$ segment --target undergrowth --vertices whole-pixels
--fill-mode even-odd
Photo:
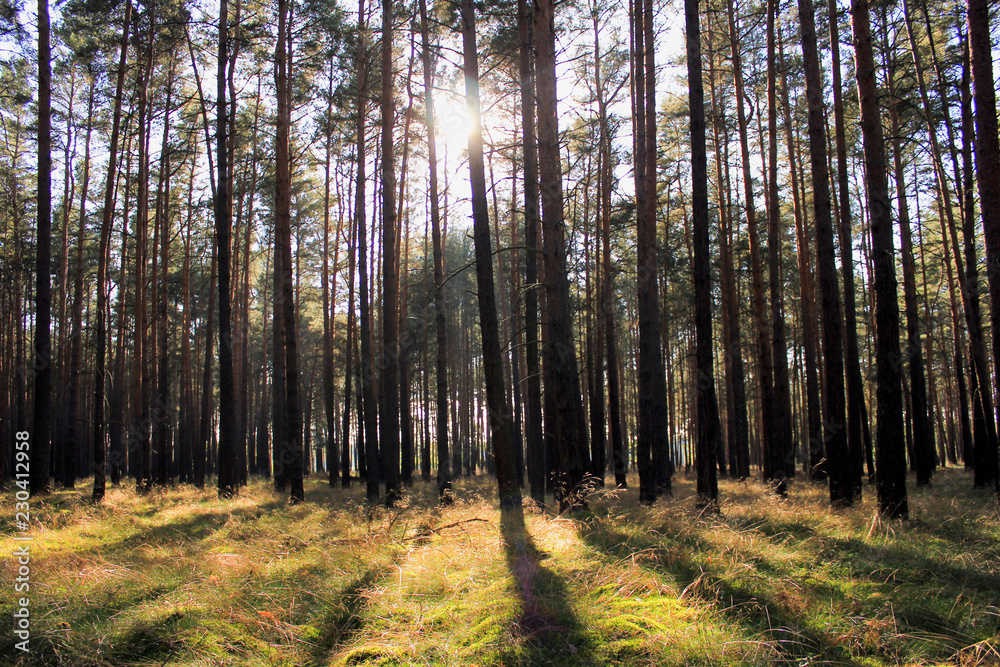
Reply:
[[[395,509],[366,506],[360,488],[344,490],[309,480],[306,503],[290,507],[263,482],[254,482],[234,500],[219,501],[213,491],[182,486],[139,496],[129,489],[112,489],[101,506],[89,504],[84,486],[32,501],[30,654],[18,652],[9,626],[0,630],[0,664],[17,666],[154,665],[627,665],[1000,664],[1000,523],[993,495],[975,492],[965,471],[945,469],[930,488],[910,489],[911,520],[884,522],[877,517],[870,487],[862,504],[847,510],[830,510],[825,489],[796,480],[787,499],[774,498],[762,484],[721,481],[721,514],[698,513],[691,480],[676,479],[674,496],[649,507],[638,506],[635,490],[608,490],[592,496],[588,509],[566,517],[533,509],[499,512],[489,479],[458,480],[454,505],[437,507],[432,484],[417,482]],[[0,512],[0,612],[9,621],[14,608],[13,493],[7,491]]]

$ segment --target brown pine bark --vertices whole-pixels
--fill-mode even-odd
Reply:
[[[547,318],[547,337],[544,348],[546,364],[546,394],[551,397],[553,408],[551,426],[545,421],[557,446],[558,466],[557,496],[562,509],[583,505],[586,490],[581,487],[587,467],[588,450],[587,435],[584,429],[583,408],[572,321],[569,306],[569,284],[567,267],[556,91],[556,62],[554,20],[555,3],[551,0],[541,0],[535,4],[534,21],[534,42],[536,54],[536,90],[538,110],[538,139],[539,179],[542,208]]]
[[[815,27],[813,0],[798,0],[807,99],[809,108],[808,123],[810,158],[813,187],[813,201],[817,240],[817,260],[822,311],[822,337],[825,375],[823,440],[825,444],[827,469],[830,480],[830,498],[833,505],[851,506],[855,499],[855,486],[851,480],[851,464],[846,429],[846,415],[841,305],[838,291],[833,232],[822,83]]]
[[[524,295],[526,382],[526,463],[531,498],[537,503],[544,504],[546,480],[546,454],[542,428],[541,370],[539,360],[538,296],[537,246],[539,214],[538,203],[538,165],[535,129],[535,77],[533,51],[534,33],[532,4],[525,0],[518,0],[519,75],[521,112],[521,135],[523,148],[524,176],[525,276],[526,289]]]
[[[975,151],[976,173],[986,246],[987,274],[991,305],[991,324],[994,332],[1000,331],[1000,142],[996,109],[996,92],[994,86],[992,50],[988,1],[984,0],[968,0],[969,38],[975,107]],[[993,486],[1000,495],[1000,477],[997,444],[995,440],[984,447],[976,447],[974,484],[978,487]],[[1000,335],[993,335],[994,373],[1000,368]],[[988,418],[995,424],[995,416],[991,411]]]
[[[744,191],[744,197],[750,252],[752,313],[756,332],[758,376],[761,403],[763,459],[764,478],[770,482],[779,496],[786,493],[786,471],[784,458],[792,446],[783,439],[789,435],[776,419],[777,413],[787,414],[787,406],[777,407],[774,386],[774,364],[770,329],[767,314],[767,306],[764,295],[764,282],[750,161],[747,121],[743,100],[746,96],[743,83],[742,60],[739,45],[733,0],[727,0],[727,10],[735,89]]]
[[[685,15],[692,169],[691,223],[693,240],[692,268],[694,281],[694,318],[696,342],[694,389],[697,408],[696,415],[696,454],[698,503],[705,507],[718,508],[718,493],[716,459],[721,432],[715,387],[712,332],[711,269],[709,234],[708,181],[705,130],[704,94],[702,73],[700,25],[697,0],[685,0]]]
[[[336,427],[336,415],[334,405],[333,324],[332,296],[335,305],[335,293],[331,295],[330,262],[330,235],[331,231],[330,208],[331,182],[331,155],[333,147],[333,97],[334,57],[331,53],[328,71],[327,107],[325,119],[324,199],[323,218],[323,249],[321,279],[323,318],[323,361],[322,365],[323,399],[327,433],[326,452],[329,486],[337,485],[339,474],[339,459],[335,435]],[[340,217],[334,243],[339,243],[342,219]],[[334,262],[337,262],[337,251],[334,249]]]
[[[386,487],[386,504],[390,506],[394,504],[400,491],[400,437],[399,428],[400,392],[398,372],[399,365],[398,296],[399,283],[396,240],[398,229],[395,189],[396,185],[394,140],[395,78],[393,66],[392,41],[394,0],[382,0],[381,85],[380,105],[381,109],[381,217],[382,229],[381,340],[380,377],[379,441]]]
[[[899,357],[899,316],[891,206],[888,189],[887,172],[871,34],[868,3],[863,0],[852,0],[851,6],[862,133],[875,280],[874,287],[876,301],[875,320],[877,383],[877,424],[876,437],[877,475],[876,484],[880,514],[892,518],[906,518],[908,514],[905,480],[906,462],[903,444],[903,398]]]
[[[889,50],[888,34],[886,36],[886,75],[887,89],[890,101],[889,114],[892,140],[893,166],[899,223],[903,277],[904,301],[907,328],[903,358],[909,362],[911,404],[910,417],[913,441],[914,457],[913,463],[916,469],[916,481],[918,486],[929,484],[936,464],[933,425],[931,418],[921,336],[921,328],[916,283],[916,272],[906,184],[899,139],[901,131],[897,106],[895,87],[896,74],[892,54]]]
[[[95,503],[103,500],[106,487],[105,419],[104,414],[105,392],[105,369],[107,345],[107,303],[108,297],[107,274],[111,231],[114,212],[113,208],[121,126],[121,117],[125,70],[132,9],[131,0],[127,0],[125,10],[116,80],[111,136],[109,149],[108,168],[104,192],[104,203],[98,253],[96,321],[96,360],[94,384],[94,419],[93,428],[94,450],[94,483],[92,498]]]
[[[288,18],[289,10],[287,0],[278,0],[278,35],[275,59],[275,78],[277,98],[275,164],[275,240],[276,270],[280,266],[281,308],[275,307],[275,317],[279,320],[282,331],[284,363],[284,405],[275,404],[275,410],[284,412],[284,433],[285,445],[282,459],[275,459],[276,472],[279,465],[283,467],[283,475],[288,484],[291,504],[304,501],[302,470],[302,413],[300,397],[298,347],[291,244],[291,167],[289,149],[291,90],[289,79],[290,68],[287,45],[289,38]]]
[[[34,369],[34,406],[30,456],[30,490],[32,495],[46,495],[50,492],[49,463],[52,413],[51,298],[50,270],[51,258],[51,62],[49,8],[47,0],[39,0],[38,5],[38,103],[37,111],[38,169],[35,312],[35,329],[33,349]]]
[[[483,151],[475,13],[472,0],[462,0],[461,9],[466,99],[472,126],[468,141],[477,287],[484,376],[486,388],[489,426],[497,477],[499,499],[501,508],[520,507],[521,497],[517,479],[512,433],[512,417],[504,379],[497,307],[493,273],[493,264]]]
[[[864,401],[864,386],[861,372],[856,317],[852,222],[843,102],[843,89],[841,78],[839,23],[836,0],[828,0],[831,48],[834,124],[837,164],[837,189],[839,197],[839,223],[838,228],[841,258],[841,274],[844,298],[844,359],[845,369],[848,453],[850,461],[850,479],[856,494],[860,499],[864,453],[871,446],[865,440],[869,431],[865,423],[867,411]]]

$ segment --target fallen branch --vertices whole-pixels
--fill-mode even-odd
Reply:
[[[474,522],[487,522],[489,520],[477,517],[472,517],[474,518],[465,519],[451,523],[435,528],[428,528],[412,536],[404,538],[404,541],[419,539],[428,537],[434,534],[438,534],[442,531],[451,528]]]

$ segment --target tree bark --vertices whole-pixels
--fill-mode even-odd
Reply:
[[[716,455],[721,434],[714,376],[709,229],[708,180],[705,129],[704,95],[702,74],[700,25],[697,0],[685,0],[685,15],[692,169],[692,189],[691,216],[693,240],[692,268],[694,281],[694,312],[696,344],[696,373],[694,379],[697,409],[696,446],[697,487],[698,503],[705,507],[718,509],[718,493]]]
[[[855,486],[851,480],[850,454],[847,441],[841,307],[838,292],[827,159],[827,142],[824,115],[823,92],[815,28],[813,0],[799,0],[799,16],[809,113],[808,118],[810,158],[813,184],[813,201],[817,235],[817,259],[822,307],[822,331],[825,377],[823,442],[825,443],[827,470],[830,480],[830,503],[839,506],[851,506],[855,499]]]
[[[559,462],[557,494],[562,509],[584,505],[586,490],[581,486],[587,469],[588,450],[587,435],[584,429],[583,409],[572,322],[569,307],[569,284],[567,267],[556,90],[556,62],[554,20],[554,0],[540,0],[535,4],[534,21],[534,41],[536,53],[536,89],[538,109],[539,179],[543,213],[542,220],[544,247],[548,338],[544,347],[547,372],[546,393],[551,396],[554,410],[550,427],[547,419],[545,428],[550,429],[557,448]]]
[[[877,470],[876,486],[880,513],[888,518],[906,518],[908,514],[905,480],[906,472],[905,450],[903,446],[903,400],[899,359],[899,318],[897,283],[895,274],[892,217],[874,59],[871,40],[869,7],[865,0],[852,0],[851,9],[853,19],[854,41],[868,199],[874,269],[877,385],[877,419],[876,442]]]

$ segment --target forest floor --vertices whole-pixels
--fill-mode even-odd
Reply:
[[[371,509],[363,503],[363,486],[334,490],[315,477],[306,483],[307,502],[293,507],[259,480],[230,502],[186,486],[137,497],[133,490],[111,489],[104,505],[90,505],[85,483],[30,502],[33,519],[30,568],[31,654],[16,650],[11,627],[17,573],[13,491],[0,495],[0,650],[1,665],[291,665],[503,665],[1000,664],[1000,519],[994,495],[972,491],[968,472],[954,468],[937,472],[933,487],[910,491],[911,520],[882,523],[875,513],[872,487],[866,485],[864,503],[849,510],[831,511],[825,489],[796,480],[786,501],[771,497],[760,483],[721,482],[722,514],[700,515],[694,508],[693,481],[676,477],[674,498],[639,508],[635,489],[599,494],[586,512],[564,517],[530,510],[500,514],[489,479],[458,480],[454,506],[437,508],[432,485],[418,481],[398,509]]]

